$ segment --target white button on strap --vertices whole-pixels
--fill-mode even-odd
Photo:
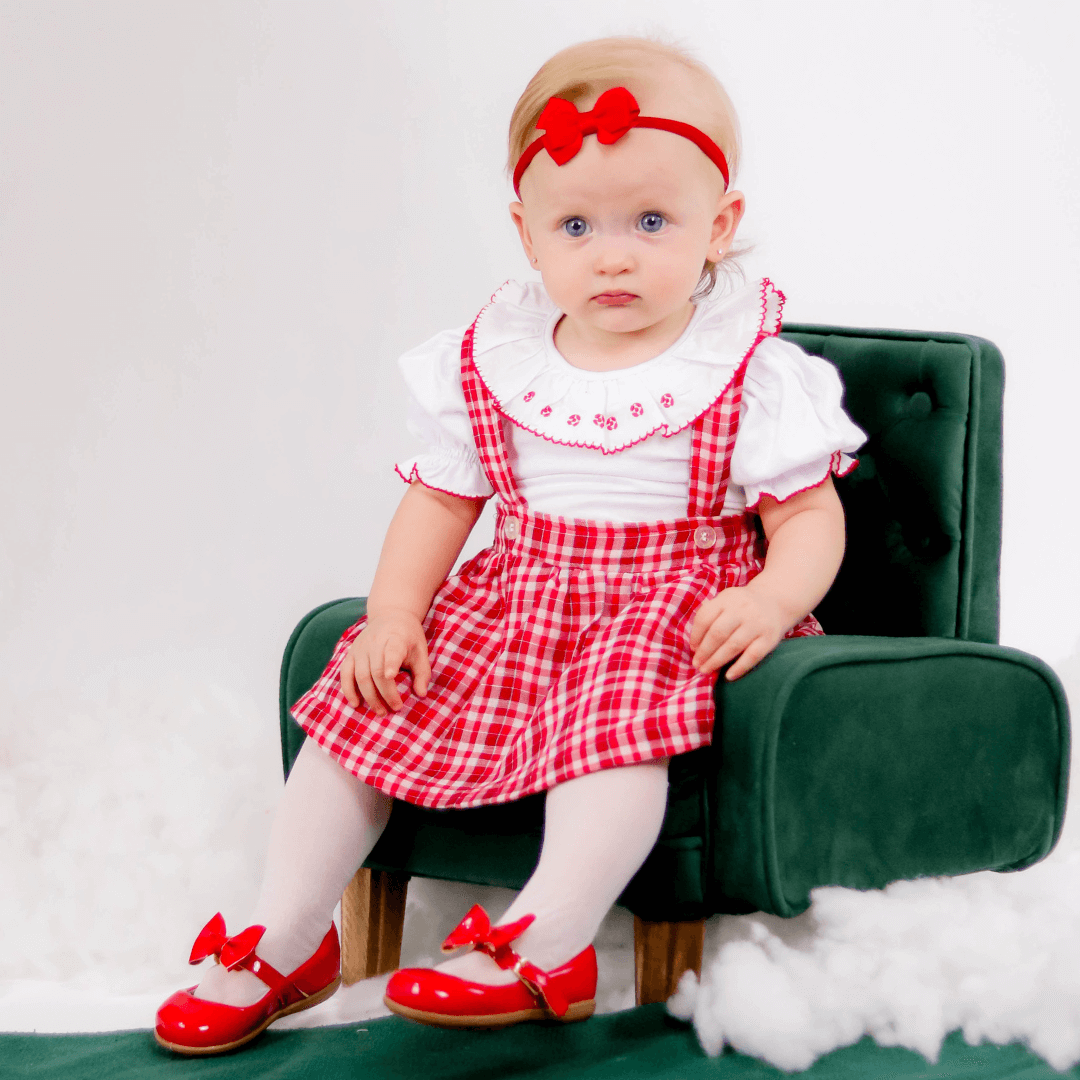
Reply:
[[[509,516],[505,519],[504,526],[505,535],[508,539],[513,540],[517,538],[520,532],[520,521],[515,517]]]
[[[716,534],[714,528],[707,526],[701,526],[695,530],[694,537],[695,545],[699,548],[705,550],[711,549],[714,545],[716,540]]]

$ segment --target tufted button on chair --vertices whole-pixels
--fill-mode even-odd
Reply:
[[[857,470],[836,484],[847,513],[848,549],[836,583],[816,610],[828,636],[785,641],[756,669],[735,683],[717,682],[714,744],[671,761],[668,808],[659,842],[619,901],[634,913],[638,1002],[664,1000],[688,967],[700,972],[704,919],[711,914],[761,911],[791,917],[807,909],[815,886],[880,888],[896,879],[1022,869],[1047,856],[1061,834],[1068,783],[1069,719],[1061,683],[1039,659],[998,645],[1003,360],[993,344],[970,336],[792,325],[782,335],[835,364],[844,380],[847,410],[869,436]],[[397,803],[382,837],[342,899],[344,978],[347,983],[397,967],[409,875],[520,888],[537,862],[543,819],[543,794],[501,806],[438,811]],[[341,633],[364,613],[363,598],[326,603],[301,620],[285,649],[280,688],[282,749],[286,774],[304,737],[288,709],[319,677]]]

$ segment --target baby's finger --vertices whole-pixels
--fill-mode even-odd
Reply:
[[[391,711],[398,711],[404,704],[396,684],[396,679],[405,656],[404,647],[398,638],[391,638],[384,648],[381,660],[372,666],[375,684]]]
[[[725,612],[717,616],[700,641],[693,655],[693,664],[701,670],[703,664],[739,630],[741,625],[739,617],[735,613]]]
[[[346,699],[352,707],[357,708],[360,700],[354,676],[354,663],[351,653],[347,653],[342,663],[339,675],[342,691]]]
[[[689,636],[689,645],[692,650],[696,651],[707,632],[723,608],[722,597],[714,597],[713,599],[703,602],[698,608],[693,620]]]
[[[376,716],[387,716],[387,707],[380,696],[379,692],[375,685],[375,681],[366,664],[362,667],[356,667],[356,686],[359,687],[369,708],[374,708]]]
[[[753,633],[744,627],[740,627],[731,634],[711,655],[707,655],[703,662],[698,665],[698,669],[703,673],[709,673],[717,670],[727,664],[742,653],[750,644],[754,637]]]
[[[382,653],[381,671],[384,678],[395,679],[402,667],[408,653],[408,647],[400,638],[393,636],[387,640]]]
[[[431,671],[426,642],[422,641],[414,646],[410,667],[413,677],[413,688],[418,697],[426,697],[431,675]]]
[[[734,681],[751,670],[772,651],[773,647],[766,638],[758,637],[749,644],[735,663],[731,665],[725,676],[727,681]]]

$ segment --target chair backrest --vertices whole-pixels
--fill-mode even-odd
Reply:
[[[1003,369],[1002,355],[991,342],[971,336],[789,324],[781,336],[836,364],[844,383],[846,410],[870,438],[859,453],[860,466],[837,486],[847,514],[848,543],[844,563],[832,589],[816,610],[827,633],[953,637],[985,642],[998,641]]]

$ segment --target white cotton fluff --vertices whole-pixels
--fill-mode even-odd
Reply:
[[[717,1056],[726,1044],[786,1071],[807,1069],[820,1055],[870,1035],[882,1046],[905,1046],[936,1062],[945,1035],[959,1028],[970,1045],[1023,1041],[1055,1069],[1066,1070],[1080,1062],[1080,903],[1080,829],[1069,816],[1059,844],[1047,859],[1022,872],[1000,874],[988,871],[959,877],[895,882],[883,890],[862,891],[833,887],[814,889],[810,909],[790,921],[759,913],[710,921],[707,959],[700,988],[684,982],[668,1005],[673,1015],[692,1019],[705,1052]],[[1080,701],[1080,657],[1080,652],[1060,670],[1071,698]],[[1074,766],[1080,751],[1074,740]]]
[[[680,1020],[692,1021],[699,995],[700,985],[697,974],[693,970],[688,970],[680,977],[675,994],[667,1002],[667,1009],[670,1014]]]
[[[21,986],[32,999],[50,982],[62,990],[61,998],[125,997],[188,985],[199,977],[185,963],[194,935],[218,909],[237,930],[250,911],[259,880],[272,809],[283,786],[275,716],[262,714],[247,697],[213,684],[176,677],[124,678],[87,695],[44,693],[30,697],[2,692],[4,740],[0,749],[0,858],[6,883],[0,893],[0,926],[4,926],[0,965],[0,1031],[19,1023],[6,1007],[18,1001]],[[63,1031],[63,1009],[50,1028]],[[141,1023],[152,1023],[152,1010]]]

